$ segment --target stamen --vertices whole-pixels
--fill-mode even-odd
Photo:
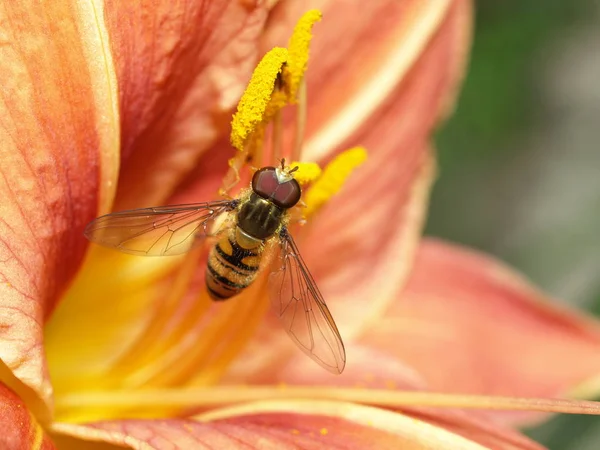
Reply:
[[[317,163],[311,162],[295,162],[291,164],[296,167],[292,170],[295,172],[294,177],[302,187],[316,180],[321,176],[322,172],[321,168]]]
[[[248,141],[252,138],[258,127],[263,121],[268,106],[274,91],[276,79],[288,57],[288,49],[276,47],[269,51],[262,59],[254,71],[248,86],[245,91],[238,105],[237,112],[234,114],[231,125],[231,144],[240,151],[244,151],[247,147]]]
[[[516,411],[529,411],[578,414],[600,415],[600,402],[560,399],[482,396],[379,389],[339,388],[328,386],[317,387],[311,386],[287,386],[283,388],[274,386],[215,386],[208,388],[169,389],[155,389],[96,392],[92,391],[67,394],[56,398],[56,411],[81,408],[104,408],[124,411],[129,410],[134,406],[145,410],[150,409],[158,412],[167,408],[179,408],[184,409],[232,405],[244,402],[284,399],[301,399],[346,401],[383,407],[400,408],[406,406]]]
[[[289,41],[288,47],[289,59],[284,72],[285,79],[289,97],[288,99],[289,103],[297,103],[294,142],[291,155],[292,160],[300,160],[305,131],[307,111],[307,89],[305,75],[308,64],[310,43],[312,38],[312,27],[316,22],[321,20],[321,12],[317,10],[310,10],[300,18]]]
[[[237,184],[241,178],[240,173],[245,164],[249,163],[248,158],[250,158],[250,162],[252,162],[253,157],[249,155],[246,151],[236,153],[233,158],[228,159],[228,164],[229,168],[223,180],[222,186],[219,190],[219,195],[222,197],[230,197],[229,193]]]
[[[316,212],[334,195],[340,190],[354,169],[363,164],[367,157],[366,150],[362,147],[354,147],[342,153],[327,165],[321,177],[314,183],[312,187],[307,193],[305,197],[305,201],[307,205],[305,212],[306,217],[308,217]]]
[[[277,161],[281,159],[283,154],[283,123],[281,111],[277,110],[273,118],[273,160]]]
[[[309,56],[309,49],[312,36],[312,27],[316,22],[321,20],[322,15],[320,11],[316,10],[310,10],[301,17],[295,27],[288,44],[288,51],[289,55],[286,69],[284,72],[285,80],[289,95],[290,102],[295,102],[297,93],[307,68]]]
[[[292,152],[292,160],[300,160],[301,156],[304,138],[306,124],[307,110],[307,88],[304,76],[301,80],[298,90],[296,112],[296,119],[294,140],[294,144]]]
[[[310,42],[312,38],[312,26],[321,19],[321,13],[317,10],[311,10],[300,18],[289,41],[289,49],[276,48],[267,53],[259,63],[252,76],[249,84],[238,105],[238,109],[232,119],[231,144],[239,150],[248,153],[248,157],[252,163],[262,165],[262,148],[264,144],[266,126],[272,121],[273,159],[279,159],[283,153],[283,140],[281,110],[285,105],[298,103],[296,130],[292,152],[292,159],[300,159],[306,120],[306,84],[304,76],[308,63]]]

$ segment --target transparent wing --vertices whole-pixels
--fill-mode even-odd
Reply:
[[[87,225],[84,234],[90,241],[134,255],[151,256],[175,255],[187,252],[199,238],[210,236],[213,223],[221,214],[233,210],[237,205],[237,200],[223,200],[212,202],[137,209],[111,213],[95,219]]]
[[[300,255],[297,247],[291,236],[284,230],[281,236],[281,250],[274,263],[275,267],[269,278],[270,297],[276,312],[292,340],[308,355],[323,367],[332,373],[339,374],[343,371],[346,359],[344,346],[335,322],[312,277]]]

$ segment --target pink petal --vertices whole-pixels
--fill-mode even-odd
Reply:
[[[439,428],[399,414],[375,408],[346,403],[289,401],[285,402],[259,402],[240,407],[219,410],[199,418],[209,423],[201,423],[191,420],[129,420],[82,425],[56,424],[55,431],[85,440],[107,442],[132,448],[173,449],[205,448],[210,449],[236,448],[285,449],[343,449],[386,448],[421,449],[482,449],[477,444]],[[77,441],[73,438],[62,439],[73,448]]]
[[[2,383],[0,383],[0,448],[7,450],[52,450],[56,448],[50,439],[29,411],[24,403],[15,393]]]
[[[3,3],[0,9],[5,37],[1,52],[2,63],[0,70],[3,82],[0,133],[0,175],[0,218],[0,358],[24,385],[14,386],[20,395],[35,404],[36,413],[42,414],[51,401],[51,387],[47,376],[42,342],[43,324],[80,265],[86,248],[82,233],[84,225],[101,212],[106,212],[112,200],[118,164],[118,132],[114,78],[111,61],[104,59],[102,35],[92,5],[56,2],[41,7],[37,2]],[[40,405],[38,395],[47,405]]]
[[[434,176],[433,163],[429,149],[428,140],[448,93],[454,89],[458,78],[456,66],[465,45],[464,32],[468,17],[468,8],[462,3],[456,4],[428,42],[419,58],[390,95],[378,108],[348,139],[339,143],[341,148],[359,143],[369,149],[369,160],[352,175],[340,194],[334,197],[318,217],[303,230],[296,230],[299,248],[338,324],[342,337],[347,341],[358,335],[366,324],[378,318],[385,310],[405,281],[409,271],[425,215],[430,187]],[[231,372],[232,377],[250,377],[249,372],[273,371],[273,361],[285,365],[284,355],[295,351],[280,327],[269,320],[242,358],[238,360]],[[313,59],[316,67],[320,61],[317,54]],[[325,28],[326,22],[318,25]]]
[[[553,304],[518,275],[500,263],[486,256],[435,240],[425,240],[420,246],[414,268],[406,288],[383,319],[372,328],[362,342],[394,355],[417,370],[425,379],[431,390],[459,393],[532,397],[561,397],[576,385],[597,374],[600,369],[600,327],[594,322],[566,308]]]
[[[123,163],[116,209],[164,203],[179,183],[198,163],[199,158],[220,135],[228,133],[230,114],[245,87],[258,56],[257,40],[262,30],[267,11],[263,3],[211,0],[174,2],[170,1],[131,3],[110,0],[104,8],[120,87]]]

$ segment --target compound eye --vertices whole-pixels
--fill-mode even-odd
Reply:
[[[299,184],[296,180],[292,178],[286,181],[280,182],[275,167],[266,167],[257,171],[254,175],[252,181],[252,188],[254,192],[263,198],[270,200],[276,205],[287,210],[297,204],[301,196],[301,189]]]

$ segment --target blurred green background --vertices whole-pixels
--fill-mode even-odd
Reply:
[[[560,300],[600,314],[600,136],[600,0],[478,0],[475,32],[470,67],[455,115],[438,133],[437,140],[440,157],[440,176],[434,190],[426,234],[443,237],[493,254],[520,270],[539,286]],[[560,416],[526,433],[552,449],[600,450],[600,417]]]

